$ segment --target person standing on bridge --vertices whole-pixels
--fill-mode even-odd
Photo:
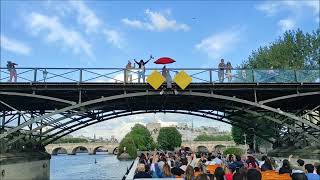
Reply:
[[[232,80],[232,76],[231,69],[232,71],[232,66],[230,62],[227,62],[226,67],[226,75],[228,79],[228,82],[231,82]]]
[[[19,65],[15,63],[10,61],[7,61],[7,68],[10,74],[10,78],[9,82],[13,82],[12,80],[14,77],[14,82],[17,82],[17,75],[15,67],[17,65]]]
[[[125,72],[126,73],[125,82],[130,82],[131,84],[132,80],[132,72],[133,74],[132,69],[135,68],[135,65],[133,68],[131,62],[132,61],[128,61],[128,65],[127,63]]]
[[[142,78],[144,84],[145,82],[145,66],[152,58],[153,60],[153,56],[151,54],[149,59],[149,61],[148,59],[145,63],[142,58],[138,63],[135,59],[134,61],[138,64],[139,68],[138,75],[138,83],[140,83],[140,79]]]
[[[218,66],[218,75],[219,81],[221,84],[224,80],[224,72],[225,66],[224,59],[221,59],[221,61]]]

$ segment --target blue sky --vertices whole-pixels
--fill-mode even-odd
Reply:
[[[319,27],[319,1],[308,0],[304,1],[176,1],[151,1],[60,1],[49,0],[37,1],[17,1],[1,0],[1,66],[4,67],[6,60],[12,60],[23,67],[124,67],[129,59],[147,59],[151,53],[156,58],[166,56],[171,57],[177,61],[169,67],[216,67],[220,58],[224,58],[235,66],[239,64],[249,56],[252,51],[262,45],[266,45],[278,38],[282,31],[299,28],[306,32],[310,32]],[[151,63],[146,67],[160,67]]]

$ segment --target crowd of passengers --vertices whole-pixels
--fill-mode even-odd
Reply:
[[[225,156],[220,153],[205,153],[197,154],[180,149],[178,152],[158,152],[143,154],[140,155],[134,179],[147,178],[181,178],[187,180],[320,180],[320,164],[306,164],[303,160],[299,159],[295,162],[291,161],[292,156],[279,162],[277,162],[273,159],[263,155],[261,160],[256,159],[253,155],[248,154],[242,157],[233,155],[227,155]]]

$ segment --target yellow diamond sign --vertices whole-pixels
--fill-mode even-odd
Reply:
[[[189,76],[186,72],[182,70],[183,71],[181,71],[175,76],[173,81],[183,90],[192,82],[192,77]]]
[[[165,82],[165,78],[157,71],[153,71],[148,77],[146,81],[156,90]]]

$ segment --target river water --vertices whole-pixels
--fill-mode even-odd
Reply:
[[[119,161],[115,155],[103,154],[103,153],[95,155],[89,155],[86,153],[77,153],[77,155],[62,155],[52,156],[50,163],[50,180],[62,180],[81,179],[86,180],[93,179],[116,180],[121,180],[127,169],[131,165],[132,161]]]

